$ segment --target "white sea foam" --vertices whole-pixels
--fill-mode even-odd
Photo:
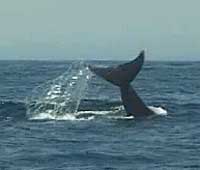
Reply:
[[[90,116],[86,118],[84,117],[78,118],[74,115],[72,114],[56,115],[51,114],[47,112],[48,113],[41,113],[31,117],[31,118],[28,119],[31,120],[65,120],[74,121],[78,121],[93,120],[94,118],[94,116]]]
[[[80,111],[75,114],[77,115],[82,115],[86,114],[99,115],[106,115],[114,112],[112,111]]]
[[[76,113],[68,113],[60,115],[59,114],[55,114],[54,111],[49,109],[50,110],[46,110],[46,112],[40,113],[31,117],[30,120],[62,120],[79,121],[91,120],[95,119],[95,115],[104,115],[108,118],[110,119],[114,119],[119,120],[117,119],[126,120],[130,120],[134,119],[134,116],[125,116],[121,115],[117,116],[110,116],[110,114],[112,114],[116,112],[116,111],[111,110],[107,111],[80,111]],[[162,116],[166,116],[167,114],[167,110],[163,109],[162,107],[148,106],[148,108],[152,110],[156,115]],[[86,116],[89,115],[91,116]],[[79,117],[80,116],[82,117]]]
[[[83,75],[83,71],[81,69],[79,72],[79,75]]]
[[[72,78],[73,80],[77,80],[79,78],[77,76],[73,76]]]
[[[112,119],[118,119],[116,120],[120,119],[125,120],[130,120],[134,119],[134,116],[110,116],[107,118]]]

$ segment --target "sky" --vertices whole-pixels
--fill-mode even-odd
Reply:
[[[128,60],[134,58],[141,50],[145,49],[147,60],[200,60],[200,1],[198,0],[118,0],[0,0],[0,59],[19,59],[42,60],[69,60],[73,59],[98,60]]]

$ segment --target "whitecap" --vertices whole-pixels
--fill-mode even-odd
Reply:
[[[29,120],[57,120],[62,121],[60,120],[68,121],[66,120],[73,121],[82,121],[93,120],[94,118],[94,116],[90,116],[86,118],[82,117],[83,118],[78,118],[74,115],[73,114],[57,115],[53,115],[52,113],[48,112],[44,113],[46,112],[42,113],[40,113],[36,115],[29,118]]]
[[[73,80],[77,80],[79,78],[77,76],[73,76],[72,78]]]
[[[134,116],[110,116],[108,118],[112,119],[116,119],[119,120],[117,119],[127,120],[131,120],[135,118]]]
[[[75,114],[77,115],[82,115],[86,114],[87,116],[87,114],[96,115],[106,115],[112,113],[112,111],[80,111]]]

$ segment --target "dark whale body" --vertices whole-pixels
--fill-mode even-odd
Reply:
[[[130,83],[133,81],[141,69],[144,62],[144,51],[142,51],[138,56],[136,59],[127,63],[119,65],[116,67],[112,67],[104,68],[89,66],[89,69],[97,75],[101,77],[114,85],[118,86],[120,89],[122,102],[126,111],[128,117],[129,116],[140,117],[144,117],[149,116],[154,114],[154,112],[148,108],[137,94],[135,90],[132,87]]]

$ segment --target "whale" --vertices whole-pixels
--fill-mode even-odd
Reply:
[[[96,66],[88,65],[89,69],[98,76],[109,82],[114,85],[119,87],[120,90],[122,103],[126,112],[127,116],[133,116],[136,118],[147,117],[155,114],[154,113],[154,112],[147,107],[146,105],[136,92],[132,86],[131,83],[136,77],[142,68],[144,62],[145,56],[145,52],[143,49],[135,59],[129,62],[118,65],[114,67],[100,67]]]

